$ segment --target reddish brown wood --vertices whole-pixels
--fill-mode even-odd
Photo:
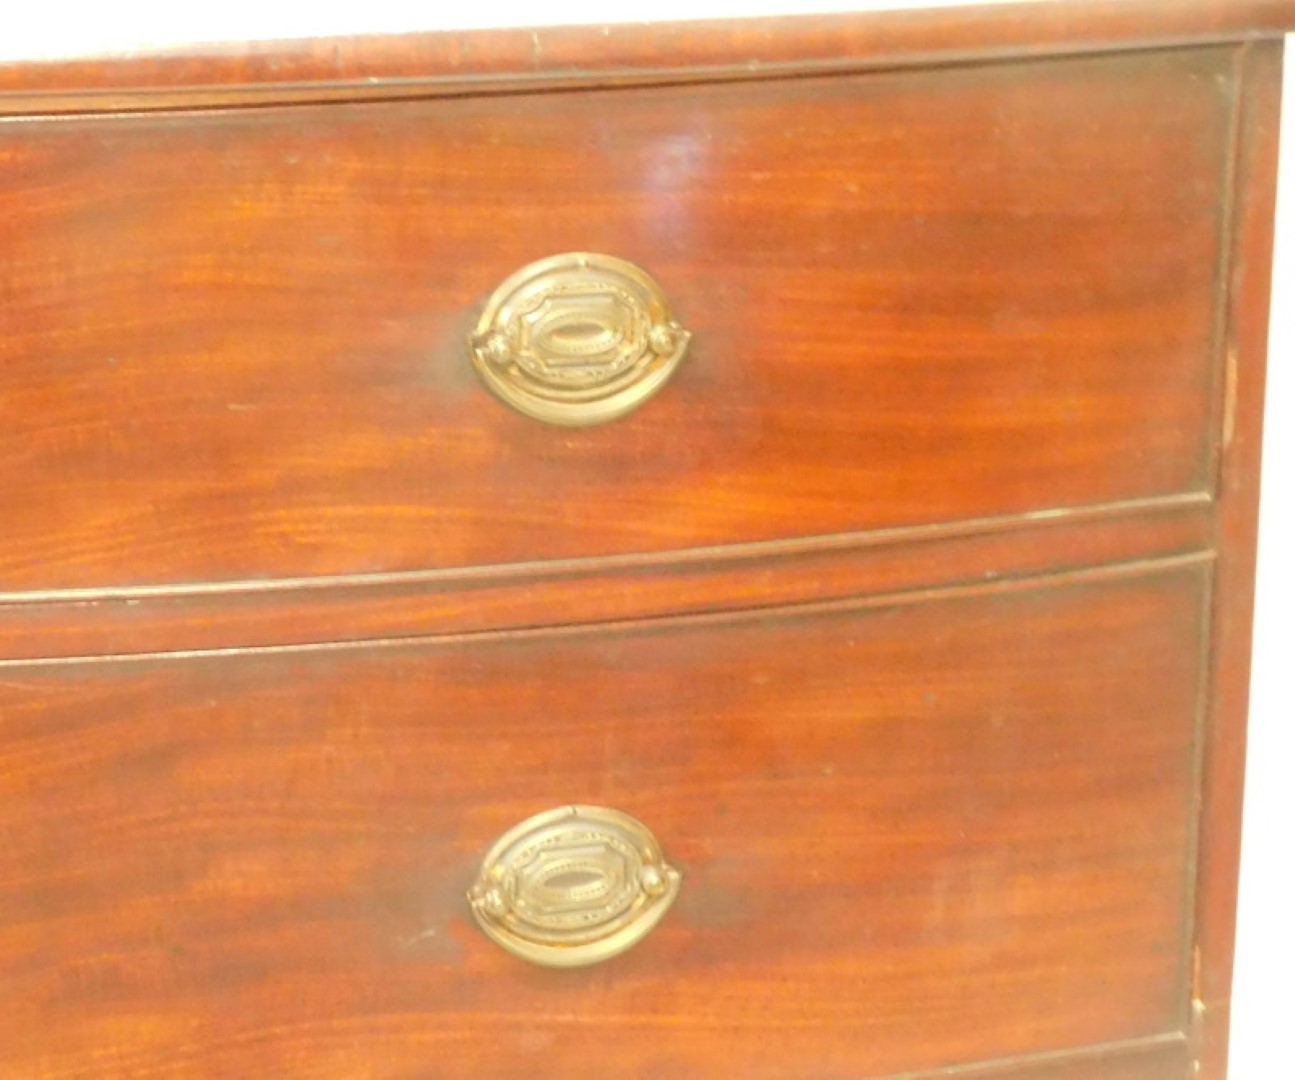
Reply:
[[[1196,1053],[1202,1078],[1225,1077],[1235,929],[1253,604],[1263,412],[1281,81],[1281,45],[1251,45],[1240,56],[1243,92],[1235,180],[1237,194],[1232,231],[1226,329],[1229,377],[1224,385],[1217,535],[1219,557],[1213,618],[1211,684],[1207,707],[1197,902],[1195,1016]]]
[[[0,484],[7,494],[0,588],[11,590],[395,571],[672,549],[850,531],[1209,490],[1215,350],[1212,316],[1232,89],[1228,49],[1214,49],[917,73],[577,94],[13,124],[4,128],[5,303],[0,306]],[[583,248],[637,260],[660,279],[696,336],[691,355],[661,395],[625,420],[594,429],[562,430],[514,414],[478,385],[462,345],[475,308],[508,273],[542,255]]]
[[[972,11],[229,46],[105,62],[0,65],[0,141],[0,931],[0,1075],[876,1077],[1054,1080],[1223,1080],[1226,1064],[1280,58],[1293,0],[1089,0]],[[476,384],[461,347],[476,304],[522,262],[572,247],[629,256],[657,274],[696,336],[693,354],[661,397],[611,428],[566,432],[513,416]],[[481,852],[505,827],[546,805],[609,802],[646,819],[687,874],[681,901],[646,943],[616,962],[583,972],[536,971],[506,957],[471,928],[461,896]]]
[[[0,681],[0,962],[8,1003],[0,1018],[0,1066],[16,1075],[353,1075],[834,1077],[876,1075],[1165,1036],[1185,1020],[1191,792],[1206,572],[1198,567],[986,591],[887,609],[735,616],[374,647],[8,667]],[[676,907],[642,945],[610,964],[568,973],[533,968],[508,956],[469,925],[462,895],[478,857],[502,830],[535,811],[573,799],[619,806],[649,823],[687,876]],[[1173,1076],[1153,1055],[1125,1076]]]
[[[0,64],[0,113],[138,109],[439,94],[698,79],[740,78],[1032,56],[1215,42],[1276,35],[1295,27],[1293,0],[1064,0],[1052,2],[849,15],[531,29],[189,46],[124,58]]]
[[[639,559],[530,564],[510,572],[470,571],[338,579],[310,579],[176,590],[95,591],[85,595],[0,597],[0,660],[13,659],[320,642],[656,617],[683,610],[718,611],[885,593],[1204,552],[1213,543],[1213,512],[1206,502],[1075,513],[1044,521],[998,519],[850,538],[821,538],[789,545],[747,545]]]
[[[1001,1063],[938,1074],[948,1080],[1042,1080],[1183,1080],[1190,1075],[1190,1064],[1184,1039],[1180,1036],[1101,1048],[1095,1051],[1061,1055],[1054,1060],[1019,1061],[1005,1065]]]

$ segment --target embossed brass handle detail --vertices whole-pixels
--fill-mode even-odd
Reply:
[[[593,964],[619,954],[637,943],[658,923],[677,896],[681,874],[665,863],[653,834],[635,818],[613,809],[589,806],[568,806],[535,815],[506,832],[486,855],[468,898],[475,918],[486,935],[514,955],[543,966],[572,967]]]
[[[473,363],[486,385],[505,402],[530,417],[558,425],[583,426],[610,421],[636,408],[662,386],[685,355],[690,335],[672,315],[662,290],[648,273],[630,262],[611,256],[579,252],[559,255],[530,264],[506,279],[489,298],[469,342]]]

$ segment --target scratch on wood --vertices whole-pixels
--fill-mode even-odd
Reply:
[[[411,948],[420,942],[435,937],[437,933],[436,929],[432,928],[411,937],[403,940],[402,945],[405,948]]]
[[[1230,446],[1234,435],[1236,417],[1238,381],[1238,360],[1236,346],[1233,344],[1228,347],[1226,358],[1224,416],[1222,438],[1224,450]]]

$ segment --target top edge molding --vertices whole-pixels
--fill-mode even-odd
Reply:
[[[789,75],[1253,40],[1295,30],[1295,0],[1039,0],[1027,3],[698,21],[457,31],[197,45],[88,58],[0,62],[0,113],[9,115],[373,99]]]

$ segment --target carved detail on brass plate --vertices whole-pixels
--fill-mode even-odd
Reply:
[[[469,340],[474,365],[487,385],[508,404],[533,418],[562,425],[588,425],[615,419],[638,406],[660,388],[683,357],[690,335],[672,315],[661,289],[646,271],[625,260],[591,253],[567,253],[528,265],[504,281],[490,297]]]
[[[486,856],[468,899],[478,923],[490,938],[515,955],[544,966],[571,967],[592,964],[621,953],[642,939],[664,915],[678,893],[680,873],[665,863],[652,832],[635,819],[614,809],[586,806],[569,806],[536,815],[505,833]]]

